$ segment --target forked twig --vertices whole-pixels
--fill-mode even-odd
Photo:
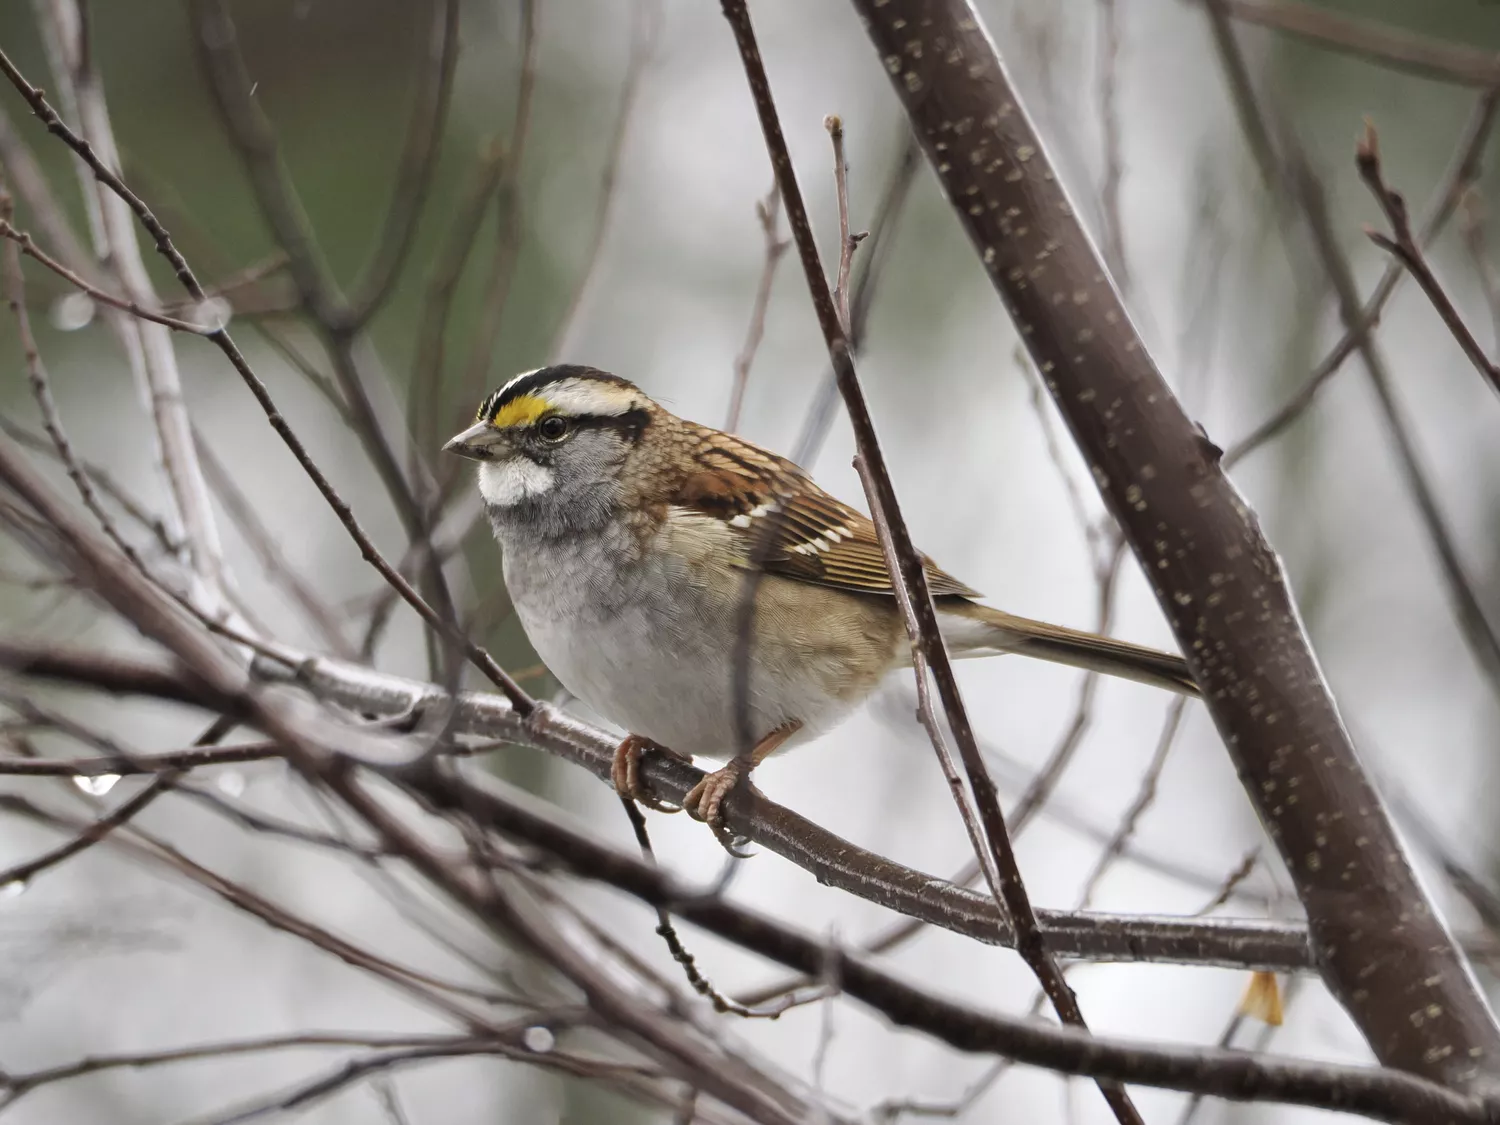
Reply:
[[[1377,245],[1400,261],[1417,282],[1470,362],[1500,396],[1500,367],[1490,360],[1434,274],[1412,232],[1404,197],[1385,183],[1382,173],[1377,134],[1373,124],[1367,120],[1365,130],[1356,151],[1356,164],[1362,180],[1375,196],[1391,225],[1391,235],[1366,227],[1365,234]]]

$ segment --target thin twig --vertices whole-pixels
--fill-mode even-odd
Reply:
[[[340,520],[366,560],[385,578],[433,629],[453,643],[524,713],[534,704],[529,697],[481,647],[459,633],[451,618],[438,614],[388,562],[354,516],[353,511],[318,466],[279,411],[266,386],[252,370],[226,329],[222,327],[205,334],[220,349],[248,386],[272,426]],[[0,50],[0,69],[22,94],[45,125],[84,160],[102,184],[127,204],[153,238],[158,251],[171,262],[179,281],[197,301],[206,297],[198,280],[150,209],[58,116],[39,89],[29,83],[4,52]]]
[[[1214,0],[1223,4],[1228,13],[1238,20],[1294,35],[1324,47],[1365,58],[1380,66],[1403,70],[1429,78],[1489,89],[1500,87],[1500,62],[1492,51],[1427,37],[1361,16],[1345,15],[1325,7],[1288,0]]]
[[[109,753],[101,757],[59,759],[53,758],[15,758],[0,756],[0,776],[53,777],[84,777],[145,775],[187,771],[199,768],[283,758],[285,752],[274,742],[261,741],[225,747],[209,747],[197,746],[180,750],[142,754]]]
[[[1391,261],[1352,325],[1279,410],[1227,450],[1222,463],[1231,469],[1250,453],[1274,439],[1303,414],[1326,382],[1340,369],[1345,360],[1357,350],[1360,342],[1377,324],[1383,310],[1405,273],[1398,262]],[[1442,230],[1469,185],[1478,178],[1483,152],[1500,105],[1500,90],[1488,91],[1478,98],[1451,162],[1429,202],[1420,237],[1420,244],[1430,243]],[[1223,0],[1209,0],[1211,15],[1221,19],[1215,6]],[[1224,36],[1217,37],[1223,51]]]
[[[1223,906],[1233,895],[1238,887],[1254,870],[1260,860],[1260,848],[1257,846],[1247,851],[1240,862],[1225,878],[1221,886],[1205,906],[1195,912],[1195,916],[1203,916],[1209,914]]]
[[[1496,354],[1500,356],[1500,281],[1488,251],[1485,227],[1485,204],[1476,185],[1470,184],[1460,199],[1460,228],[1490,313],[1493,337],[1492,346]]]
[[[703,975],[696,962],[696,958],[686,948],[671,919],[670,910],[659,904],[655,909],[657,920],[656,934],[661,937],[674,961],[680,965],[689,984],[697,993],[710,1001],[716,1011],[746,1018],[774,1018],[782,1009],[766,1012],[755,1011],[725,996]],[[656,862],[655,853],[650,840],[644,815],[636,801],[622,794],[620,802],[626,814],[644,861],[654,866]]]
[[[752,791],[726,812],[733,831],[808,871],[821,883],[987,944],[1010,943],[994,901],[869,852]],[[1294,924],[1219,920],[1187,923],[1174,919],[1041,910],[1037,912],[1050,944],[1060,956],[1093,960],[1193,964],[1292,972],[1311,966],[1305,928]],[[164,666],[100,653],[0,643],[0,666],[16,674],[189,703],[239,716],[235,701]],[[453,733],[527,745],[580,766],[601,780],[609,780],[618,737],[579,722],[543,702],[523,720],[502,696],[464,692],[452,701],[457,717]],[[346,712],[407,721],[430,703],[447,699],[440,686],[385,675],[360,666],[310,657],[296,667],[261,661],[253,668],[258,679],[298,686],[320,701]],[[689,764],[652,754],[641,762],[652,792],[676,803],[706,775]]]
[[[1120,203],[1121,188],[1124,172],[1121,141],[1121,125],[1117,108],[1118,66],[1120,42],[1117,0],[1098,0],[1097,54],[1099,114],[1103,140],[1103,176],[1100,192],[1100,203],[1103,222],[1103,252],[1117,286],[1122,293],[1129,293],[1131,283],[1124,243],[1124,228]]]
[[[531,124],[539,50],[537,0],[519,0],[521,55],[514,116],[503,175],[495,196],[497,220],[496,241],[482,298],[478,322],[472,333],[460,384],[460,396],[465,403],[475,403],[482,397],[510,290],[522,239],[520,179]]]
[[[415,99],[384,225],[369,261],[349,296],[341,327],[356,328],[366,324],[388,298],[414,240],[421,212],[436,168],[458,60],[460,41],[459,27],[461,5],[459,0],[431,0],[433,22],[424,66],[419,74]]]
[[[33,259],[94,300],[139,318],[174,330],[202,336],[210,335],[213,328],[145,308],[130,299],[115,296],[94,285],[37,247],[28,232],[17,230],[9,221],[0,222],[0,236],[17,244],[21,253]]]
[[[915,988],[840,948],[769,918],[694,891],[645,863],[612,850],[561,824],[552,809],[490,779],[483,784],[462,782],[420,764],[398,772],[402,783],[416,790],[433,807],[480,820],[501,833],[534,844],[579,875],[595,877],[608,868],[612,884],[648,903],[670,905],[676,913],[707,930],[811,977],[834,972],[845,994],[876,1009],[895,1024],[920,1030],[960,1050],[1001,1054],[1018,1061],[1108,1082],[1131,1082],[1230,1097],[1309,1104],[1419,1125],[1442,1120],[1488,1125],[1500,1107],[1500,1097],[1461,1094],[1398,1070],[1294,1062],[1270,1056],[1196,1048],[1181,1050],[1093,1037],[1081,1029],[989,1013]],[[442,869],[415,837],[373,804],[366,804],[394,845],[451,888],[460,884],[460,874]]]
[[[225,561],[211,502],[192,440],[181,376],[171,336],[161,326],[123,318],[116,324],[153,424],[158,462],[168,487],[168,528],[184,543],[188,568],[195,581],[188,596],[197,608],[216,620],[228,614]],[[96,219],[95,246],[99,259],[107,263],[131,303],[147,309],[160,305],[132,225],[130,200],[109,190],[99,171],[118,169],[120,160],[100,78],[94,67],[85,13],[76,0],[60,0],[46,7],[40,23],[52,59],[55,80],[75,113],[86,161],[102,184],[83,183],[91,218]],[[52,133],[58,134],[62,121],[0,51],[0,65]],[[201,302],[201,291],[192,295]]]
[[[900,133],[900,152],[886,182],[872,220],[868,247],[857,263],[852,287],[850,346],[857,355],[863,346],[871,309],[893,246],[920,159],[920,153],[915,139],[903,124]],[[839,396],[837,378],[830,368],[820,380],[795,447],[793,461],[809,467],[816,458],[831,426]]]
[[[1400,193],[1388,187],[1383,179],[1376,130],[1369,120],[1356,152],[1356,164],[1362,180],[1375,196],[1392,227],[1392,237],[1367,227],[1366,234],[1376,244],[1399,260],[1413,276],[1466,356],[1496,394],[1500,396],[1500,367],[1491,361],[1464,321],[1431,269],[1411,230],[1406,204]]]
[[[774,184],[766,197],[756,203],[756,216],[764,236],[764,251],[763,262],[752,303],[749,322],[743,342],[734,363],[730,402],[723,428],[730,433],[738,430],[751,368],[764,335],[768,308],[777,267],[791,243],[778,235],[779,195]]]
[[[603,246],[609,233],[620,165],[644,74],[654,54],[663,16],[659,0],[636,0],[632,17],[631,47],[618,101],[619,107],[601,171],[591,238],[583,258],[583,264],[547,353],[549,363],[560,363],[571,354],[579,315],[597,272]]]
[[[1041,983],[1062,1020],[1078,1028],[1087,1028],[1076,1000],[1040,930],[1007,833],[995,786],[988,774],[965,709],[938,624],[921,556],[916,550],[899,509],[894,490],[853,363],[847,335],[825,275],[744,0],[721,0],[722,10],[733,31],[815,309],[853,428],[858,452],[856,460],[873,516],[883,522],[881,544],[917,662],[918,649],[930,666],[947,722],[960,752],[998,884],[995,889],[1014,925],[1018,951]],[[1100,1089],[1121,1124],[1141,1121],[1123,1085],[1100,1080]],[[941,738],[932,739],[941,761],[944,750]]]
[[[1188,697],[1178,696],[1168,705],[1167,716],[1152,757],[1141,779],[1136,796],[1121,818],[1116,830],[1087,877],[1076,902],[1076,908],[1082,910],[1089,907],[1100,883],[1106,874],[1123,853],[1125,847],[1137,829],[1141,818],[1155,800],[1159,779],[1179,733]]]
[[[849,338],[852,333],[849,288],[853,253],[863,235],[851,234],[848,182],[848,166],[844,148],[844,131],[842,119],[837,115],[829,115],[824,118],[824,127],[829,134],[833,150],[836,203],[839,227],[838,267],[832,296],[844,337]]]
[[[33,859],[12,866],[0,871],[0,887],[18,883],[24,884],[45,870],[58,865],[99,842],[112,831],[131,820],[171,787],[175,772],[167,771],[153,779],[137,794],[60,846]]]

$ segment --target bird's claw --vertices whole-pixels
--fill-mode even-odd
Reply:
[[[726,852],[737,858],[748,858],[752,853],[743,848],[744,838],[737,835],[729,827],[724,817],[724,803],[739,784],[752,785],[748,778],[749,771],[741,759],[731,759],[727,764],[702,779],[683,798],[682,807],[690,816],[707,824]]]
[[[623,797],[635,801],[652,810],[665,813],[676,813],[680,807],[663,801],[644,788],[640,770],[641,761],[645,752],[651,751],[687,761],[684,757],[643,737],[630,734],[616,748],[612,765],[611,778],[616,791]]]

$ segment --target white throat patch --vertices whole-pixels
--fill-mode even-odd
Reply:
[[[555,473],[549,468],[537,464],[524,456],[518,455],[499,462],[482,462],[478,469],[478,485],[484,500],[490,505],[504,508],[541,496],[555,485]]]

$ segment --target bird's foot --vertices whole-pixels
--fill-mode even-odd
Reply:
[[[742,783],[753,792],[760,793],[748,778],[752,770],[802,728],[802,720],[794,719],[782,724],[764,737],[748,752],[734,757],[718,770],[706,776],[685,795],[682,806],[693,818],[704,822],[710,827],[725,850],[737,858],[747,858],[750,853],[742,849],[744,838],[737,835],[728,826],[724,817],[725,802]]]
[[[707,824],[726,851],[737,858],[747,858],[750,853],[743,849],[743,839],[729,827],[724,817],[725,803],[733,791],[742,784],[753,789],[748,775],[755,764],[743,756],[732,759],[719,769],[707,775],[684,797],[682,806],[690,816]]]
[[[612,783],[621,797],[635,801],[652,810],[665,813],[673,813],[679,810],[678,806],[663,801],[649,792],[643,785],[640,768],[643,755],[648,751],[662,754],[688,763],[692,760],[638,735],[630,734],[616,747],[612,767]]]

